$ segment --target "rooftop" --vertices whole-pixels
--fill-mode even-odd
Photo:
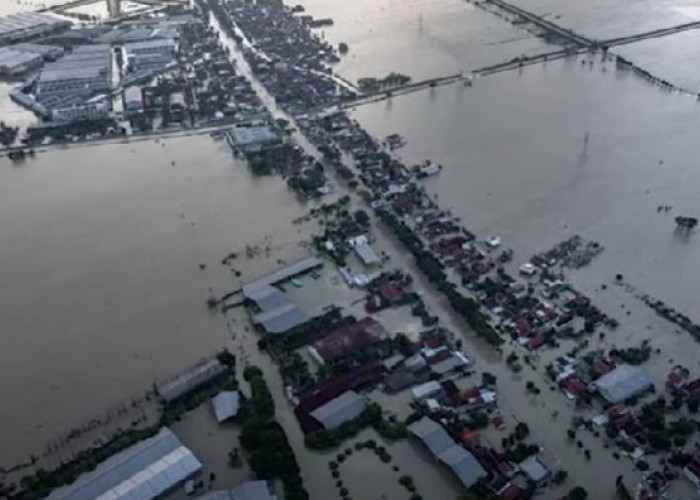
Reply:
[[[350,390],[333,399],[312,411],[310,415],[327,429],[331,429],[337,427],[361,414],[366,405],[365,400],[354,391]]]
[[[323,361],[328,361],[339,358],[356,350],[376,343],[384,338],[386,331],[382,325],[372,318],[367,317],[354,323],[344,325],[334,330],[324,337],[312,344],[311,349],[313,349]]]
[[[155,498],[201,469],[202,465],[192,453],[179,440],[169,429],[164,427],[154,436],[138,443],[100,463],[95,469],[82,475],[72,484],[56,489],[48,496],[48,500],[92,500],[97,498],[112,499]]]

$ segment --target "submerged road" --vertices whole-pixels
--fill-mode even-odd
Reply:
[[[599,42],[602,47],[611,47],[629,44],[649,39],[657,38],[679,33],[685,31],[700,28],[700,21],[691,22],[682,24],[671,27],[658,29],[638,34],[610,39]]]

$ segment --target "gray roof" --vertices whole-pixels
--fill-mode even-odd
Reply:
[[[595,381],[595,385],[602,396],[611,403],[616,403],[621,402],[646,390],[653,386],[651,379],[647,373],[640,368],[629,365],[623,364],[599,378]]]
[[[272,285],[322,266],[322,261],[316,257],[307,257],[265,275],[247,284],[242,287],[242,292],[245,297],[249,298],[251,293],[255,290],[267,286]]]
[[[467,489],[472,486],[481,478],[486,476],[486,472],[473,455],[455,442],[441,425],[427,417],[421,419],[408,427],[409,431],[423,441],[434,456],[451,469]]]
[[[437,374],[441,375],[462,367],[470,365],[467,360],[453,352],[451,356],[437,363],[433,364],[429,366],[431,371]]]
[[[272,142],[278,141],[279,137],[275,130],[271,127],[267,125],[262,125],[258,126],[242,126],[233,128],[230,132],[235,143],[240,146]]]
[[[259,314],[253,317],[253,322],[262,325],[266,332],[276,334],[284,333],[297,326],[309,320],[308,316],[299,307],[292,303],[288,302],[276,308]]]
[[[247,298],[255,302],[261,311],[269,311],[285,304],[288,302],[283,293],[278,289],[271,286],[264,286],[260,288],[252,290],[248,295]]]
[[[166,401],[172,401],[196,387],[210,380],[226,371],[227,367],[222,364],[215,358],[200,363],[173,379],[158,385],[157,390],[160,397]]]
[[[423,441],[433,455],[438,456],[443,452],[455,445],[453,440],[441,425],[427,417],[423,417],[422,419],[410,425],[407,430]]]
[[[240,407],[240,396],[238,391],[225,391],[218,394],[211,399],[215,414],[218,424],[236,416]]]
[[[355,246],[354,249],[357,254],[365,265],[371,265],[379,263],[380,259],[375,252],[371,246],[367,243],[362,243]]]
[[[249,481],[241,484],[230,490],[223,490],[211,492],[196,498],[199,500],[277,500],[271,493],[265,481],[260,480],[258,481]]]
[[[537,483],[541,482],[548,477],[550,473],[549,469],[542,463],[537,455],[532,455],[518,465],[522,472],[531,480]]]
[[[437,456],[444,464],[451,468],[455,474],[466,488],[473,486],[481,478],[487,475],[485,470],[472,454],[462,447],[456,444],[443,452]]]
[[[149,500],[162,494],[201,469],[202,465],[168,428],[164,427],[154,436],[138,443],[102,462],[93,471],[83,474],[72,484],[55,490],[48,496],[48,500],[93,500],[99,498],[105,500],[127,499],[132,500]]]
[[[337,427],[361,414],[366,405],[365,400],[352,390],[344,393],[312,411],[310,415],[327,429],[331,429]]]

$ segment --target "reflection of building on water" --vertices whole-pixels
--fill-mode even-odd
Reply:
[[[106,0],[108,8],[109,16],[112,18],[120,16],[121,12],[121,0]]]

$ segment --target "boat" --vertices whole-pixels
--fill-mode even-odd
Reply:
[[[297,288],[301,288],[303,287],[303,283],[299,280],[295,278],[291,280],[292,285]]]

